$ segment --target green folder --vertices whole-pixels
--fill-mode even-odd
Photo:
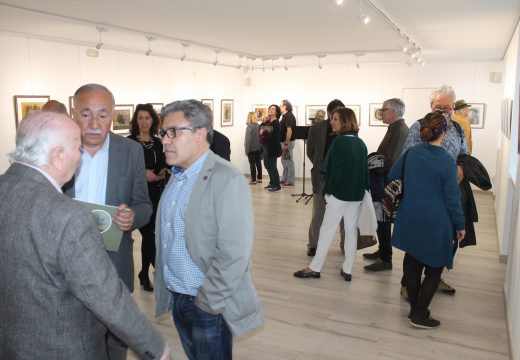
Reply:
[[[101,204],[87,202],[74,199],[89,209],[94,216],[100,232],[103,237],[105,247],[107,251],[118,251],[121,243],[123,231],[112,221],[112,215],[117,211],[117,207]]]

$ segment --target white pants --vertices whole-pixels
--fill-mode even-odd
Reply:
[[[313,271],[320,272],[331,244],[335,235],[337,227],[342,217],[344,221],[345,235],[345,259],[341,269],[347,274],[351,274],[355,258],[357,247],[357,224],[361,205],[361,201],[345,201],[339,200],[330,194],[325,195],[326,207],[322,224],[320,230],[318,244],[316,254],[308,267]]]

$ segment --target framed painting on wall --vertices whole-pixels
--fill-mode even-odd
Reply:
[[[213,113],[214,111],[214,100],[212,99],[201,99],[201,101],[202,103],[210,108]]]
[[[113,118],[112,119],[112,129],[115,133],[124,134],[128,134],[130,129],[130,122],[132,118],[134,111],[134,104],[118,104],[120,105],[115,105]]]
[[[370,103],[369,106],[369,126],[388,126],[382,122],[382,103]]]
[[[233,100],[231,99],[222,99],[221,102],[221,126],[223,127],[232,126],[233,124]]]
[[[485,113],[485,104],[483,103],[472,103],[470,102],[471,105],[468,111],[468,118],[470,122],[471,126],[471,128],[478,129],[483,129],[484,125]]]
[[[13,98],[14,107],[15,115],[15,124],[17,128],[20,121],[28,115],[36,111],[40,111],[42,107],[46,102],[50,100],[50,96],[44,95],[15,95]]]
[[[324,111],[324,116],[323,120],[327,118],[327,113],[326,111],[327,105],[306,105],[305,108],[305,125],[310,125],[314,124],[314,119],[318,110],[320,110]]]
[[[150,106],[151,104],[154,110],[155,110],[158,115],[160,115],[163,107],[165,105],[162,103],[150,103]]]
[[[268,109],[270,105],[256,104],[258,105],[252,105],[251,107],[251,111],[255,112],[257,115],[259,121],[261,121],[266,118],[267,118],[268,114]]]
[[[361,126],[361,105],[347,105],[344,107],[350,108],[355,114],[358,124],[358,126]]]

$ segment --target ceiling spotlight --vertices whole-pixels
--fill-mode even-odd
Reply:
[[[318,61],[318,68],[321,69],[322,69],[321,59],[327,56],[326,54],[319,54],[317,55]]]
[[[148,41],[148,48],[145,52],[145,55],[148,56],[152,53],[151,47],[150,46],[150,42],[156,40],[156,38],[151,36],[146,36],[146,38]]]
[[[99,40],[97,44],[95,46],[97,50],[101,49],[104,44],[102,41],[102,38],[101,33],[103,32],[107,32],[109,29],[105,27],[99,26],[97,26],[96,29],[98,30],[99,34]]]
[[[245,56],[243,55],[238,54],[240,55],[238,55],[239,61],[237,67],[238,70],[240,70],[242,66],[241,62],[243,57]],[[246,61],[247,63],[247,59],[246,57]]]
[[[215,50],[215,61],[213,62],[213,66],[216,66],[218,63],[218,55],[220,52],[220,50]]]
[[[291,59],[293,57],[291,56],[285,56],[283,57],[284,59],[284,67],[285,71],[288,71],[287,60]]]
[[[370,17],[366,15],[364,17],[362,14],[362,20],[364,24],[368,24],[370,21]]]
[[[274,60],[275,59],[271,58],[271,63],[272,71],[275,71]]]
[[[370,22],[370,18],[369,16],[364,14],[362,6],[362,1],[364,0],[359,0],[359,15],[361,20],[365,25],[369,23]]]
[[[186,58],[185,49],[191,45],[188,43],[186,43],[182,42],[181,44],[182,46],[183,54],[179,59],[180,61],[184,61]]]
[[[336,4],[339,5],[341,5],[343,2],[343,0],[336,0]]]

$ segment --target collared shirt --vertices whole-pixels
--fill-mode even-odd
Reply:
[[[173,169],[171,182],[162,194],[161,206],[160,210],[161,242],[162,250],[161,252],[165,284],[170,291],[193,296],[196,296],[198,288],[201,286],[205,278],[202,272],[194,262],[188,251],[185,236],[185,215],[187,206],[195,183],[207,158],[209,151],[208,149],[201,157],[185,170],[175,167]]]
[[[83,151],[81,157],[81,165],[76,173],[75,184],[75,198],[84,201],[100,204],[105,204],[107,181],[108,168],[109,150],[109,140],[110,136],[108,135],[102,147],[92,156],[86,151]]]
[[[465,138],[463,128],[460,135],[454,125],[450,124],[447,129],[446,136],[444,140],[441,145],[456,161],[459,155],[464,154],[468,154],[468,150],[467,143]],[[403,149],[403,153],[412,147],[423,142],[420,137],[420,122],[416,121],[411,127]]]
[[[52,177],[40,168],[36,166],[26,163],[17,161],[16,163],[22,164],[23,165],[34,169],[41,173],[41,174],[47,178],[58,192],[63,193],[63,192],[57,181]]]

